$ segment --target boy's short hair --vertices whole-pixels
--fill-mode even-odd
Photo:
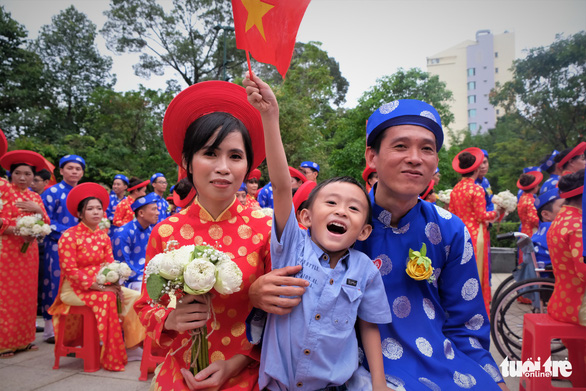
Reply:
[[[41,177],[43,181],[50,180],[51,178],[51,173],[46,169],[41,169],[41,170],[36,172],[35,175]]]
[[[314,203],[318,193],[326,186],[332,183],[347,183],[355,185],[359,187],[362,191],[367,201],[368,209],[367,215],[365,220],[365,224],[372,225],[372,206],[369,195],[363,185],[360,184],[355,178],[347,176],[337,176],[339,177],[334,177],[321,182],[311,191],[308,198],[305,202],[304,209],[309,209]]]

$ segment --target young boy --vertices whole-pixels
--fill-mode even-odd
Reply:
[[[391,322],[391,315],[380,273],[367,256],[350,248],[356,240],[365,240],[371,232],[371,206],[367,193],[354,179],[349,177],[333,178],[318,185],[307,199],[307,207],[300,212],[301,223],[309,229],[309,235],[299,228],[292,203],[292,196],[288,165],[279,130],[279,111],[276,99],[269,86],[254,75],[247,76],[243,83],[247,90],[249,102],[261,112],[264,130],[268,170],[273,189],[274,213],[271,247],[272,267],[277,268],[297,264],[303,265],[300,277],[310,282],[300,304],[287,315],[269,315],[264,333],[261,357],[259,384],[260,389],[279,390],[296,389],[317,390],[329,387],[346,390],[346,383],[358,367],[358,346],[354,326],[357,319],[365,354],[369,362],[374,390],[387,389],[383,366],[381,342],[377,323]]]

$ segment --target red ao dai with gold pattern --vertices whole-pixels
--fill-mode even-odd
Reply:
[[[252,358],[256,362],[246,368],[237,376],[227,381],[220,389],[225,390],[258,390],[258,362],[260,358],[260,349],[250,344],[246,338],[245,321],[252,307],[248,298],[248,291],[251,284],[259,276],[270,270],[270,233],[272,220],[259,211],[243,207],[235,197],[233,203],[215,221],[204,208],[196,201],[189,207],[160,223],[153,229],[146,253],[147,262],[157,254],[163,252],[168,242],[172,240],[178,241],[180,246],[207,243],[226,253],[237,263],[243,274],[243,283],[239,292],[229,295],[220,295],[211,290],[214,316],[207,322],[208,333],[213,330],[208,340],[210,363],[219,360],[227,360],[239,353]],[[186,332],[164,331],[163,327],[166,319],[171,310],[166,308],[168,296],[164,296],[161,305],[152,307],[144,285],[141,297],[135,306],[141,320],[147,329],[147,335],[168,352],[157,376],[154,380],[153,389],[162,390],[188,390],[179,369],[190,367],[190,334]],[[177,351],[173,356],[168,353]]]

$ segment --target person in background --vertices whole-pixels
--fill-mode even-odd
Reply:
[[[165,176],[161,173],[156,173],[151,176],[150,182],[154,190],[151,194],[155,194],[157,196],[157,206],[159,210],[159,222],[165,220],[169,215],[169,205],[164,196],[168,184]]]
[[[317,182],[317,179],[319,175],[320,167],[317,163],[310,161],[305,161],[300,164],[300,165],[299,169],[303,175],[304,175],[307,180]]]
[[[114,213],[113,222],[113,226],[120,227],[133,220],[134,216],[131,205],[137,198],[146,196],[146,190],[149,180],[143,181],[136,177],[132,177],[129,181],[129,187],[128,189],[129,195],[126,197],[118,204]]]
[[[433,180],[435,184],[434,186],[437,186],[439,183],[441,179],[441,175],[439,167],[438,167],[432,177]]]
[[[127,263],[132,270],[132,274],[126,283],[126,287],[140,292],[143,280],[146,252],[146,247],[153,227],[157,224],[159,215],[156,196],[152,193],[143,197],[139,197],[131,206],[135,214],[135,219],[116,229],[112,236],[113,257],[118,261]]]
[[[562,322],[567,322],[586,326],[586,265],[583,254],[582,200],[584,188],[584,168],[574,173],[562,176],[558,185],[561,198],[565,199],[565,203],[551,225],[547,235],[547,241],[554,273],[556,279],[553,294],[548,304],[547,311],[552,318]]]
[[[236,197],[239,202],[244,206],[246,207],[247,205],[247,192],[246,183],[242,183],[240,187],[236,193]]]
[[[559,156],[559,151],[554,150],[551,154],[545,157],[542,161],[540,167],[541,173],[546,172],[549,174],[549,178],[545,181],[540,190],[538,194],[542,194],[552,189],[557,187],[558,182],[562,172],[561,166],[558,164],[561,159]]]
[[[110,239],[105,231],[98,226],[104,214],[104,207],[109,201],[109,196],[106,190],[99,184],[88,182],[78,186],[69,193],[66,204],[70,213],[80,220],[80,223],[66,230],[59,240],[59,253],[62,272],[59,287],[59,293],[49,311],[54,317],[56,330],[63,326],[70,331],[64,335],[65,340],[80,338],[74,335],[76,318],[66,317],[65,322],[61,322],[61,316],[68,313],[70,306],[87,306],[94,313],[98,325],[97,329],[101,346],[100,363],[103,368],[110,371],[123,371],[128,360],[126,348],[135,348],[145,339],[145,330],[139,321],[133,306],[139,296],[138,292],[122,287],[116,284],[108,285],[99,284],[96,279],[97,274],[103,265],[114,261]],[[117,299],[121,301],[120,314],[118,310]]]
[[[434,191],[435,182],[433,178],[427,187],[425,191],[420,194],[420,198],[425,201],[435,204],[437,197]]]
[[[307,204],[306,202],[311,192],[317,185],[317,183],[313,181],[308,181],[301,185],[294,195],[292,199],[294,207],[296,213],[295,217],[299,223],[299,226],[303,229],[308,229],[300,222],[301,218],[300,214],[301,210],[305,209]]]
[[[535,201],[535,206],[539,220],[539,226],[536,233],[531,238],[534,245],[534,249],[537,263],[543,268],[547,269],[551,269],[551,260],[547,242],[547,233],[553,221],[563,206],[564,200],[559,197],[559,189],[555,187],[538,196]],[[542,273],[540,277],[553,277],[553,273]]]
[[[450,197],[449,211],[459,217],[465,224],[471,237],[481,284],[481,290],[487,313],[490,313],[491,290],[490,285],[489,262],[489,238],[488,224],[497,220],[505,210],[487,212],[485,204],[485,194],[482,188],[475,183],[484,157],[483,151],[474,147],[462,150],[453,160],[452,165],[454,170],[462,175],[461,181],[454,187]]]
[[[372,168],[368,166],[363,170],[362,177],[362,178],[365,182],[365,186],[368,192],[370,192],[370,191],[374,185],[378,180],[378,175],[375,169]]]
[[[523,193],[518,202],[517,208],[522,228],[521,232],[531,237],[535,232],[539,225],[539,220],[534,203],[535,203],[536,195],[538,193],[540,184],[543,179],[543,174],[538,171],[531,171],[521,175],[517,183],[517,187],[524,192]]]
[[[582,169],[586,168],[586,159],[584,154],[586,150],[586,142],[581,142],[575,148],[567,149],[560,153],[560,159],[559,163],[558,163],[562,170],[562,176],[570,173],[574,173]]]
[[[247,190],[247,198],[251,198],[255,200],[256,200],[256,195],[259,188],[259,183],[261,176],[261,171],[258,169],[254,169],[248,176],[245,181]]]
[[[38,214],[45,224],[50,224],[49,219],[40,196],[29,189],[32,183],[36,170],[44,167],[44,158],[34,151],[16,150],[5,153],[0,159],[0,165],[11,172],[11,185],[3,189],[0,212],[0,242],[2,247],[0,253],[0,323],[0,358],[8,358],[19,352],[39,349],[33,343],[35,339],[35,325],[37,310],[37,299],[39,260],[37,241],[33,236],[20,235],[16,228],[17,221],[20,217]]]
[[[483,160],[480,166],[478,176],[474,182],[479,185],[483,188],[485,195],[486,207],[486,211],[489,212],[494,210],[494,205],[492,201],[493,194],[491,186],[486,176],[488,172],[489,168],[489,155],[487,151],[483,149],[480,150],[483,152]]]
[[[59,280],[61,275],[58,248],[58,241],[64,231],[76,225],[79,221],[69,211],[66,205],[67,196],[83,177],[86,167],[85,159],[76,155],[66,155],[60,159],[59,164],[62,181],[46,190],[42,195],[44,205],[51,222],[52,232],[44,238],[43,245],[45,253],[43,276],[43,291],[42,295],[43,305],[43,316],[45,320],[43,338],[47,343],[54,343],[54,331],[52,321],[52,317],[48,312],[49,308],[56,299],[59,286]]]
[[[258,201],[261,208],[273,208],[273,191],[271,182],[268,182],[259,192],[258,197]],[[307,181],[307,178],[298,170],[290,166],[288,167],[289,173],[292,186],[292,189],[293,195],[301,185]]]
[[[126,176],[121,174],[116,174],[114,178],[112,186],[112,190],[110,194],[110,201],[107,208],[106,213],[108,220],[113,221],[114,217],[115,211],[118,205],[124,198],[129,185],[129,180]]]
[[[43,168],[36,172],[32,183],[30,189],[39,195],[41,195],[44,191],[51,178],[51,173],[47,169]]]

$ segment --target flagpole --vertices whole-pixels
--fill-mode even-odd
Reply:
[[[245,50],[246,54],[247,61],[249,72],[252,78],[252,74],[253,74],[251,69],[251,65],[249,51],[247,50]]]

